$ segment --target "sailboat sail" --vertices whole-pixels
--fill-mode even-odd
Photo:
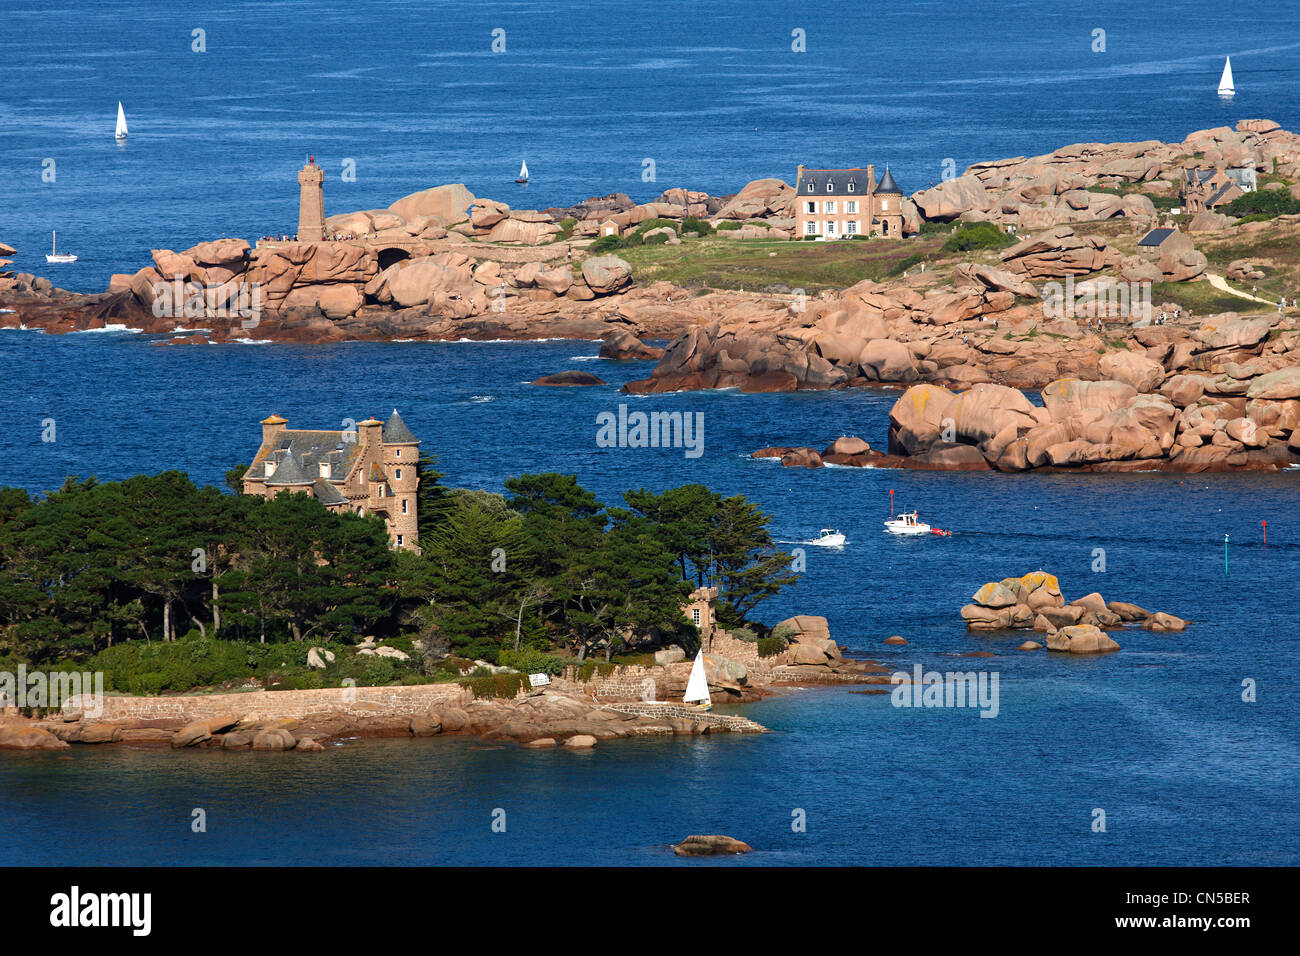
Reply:
[[[1225,64],[1218,90],[1219,95],[1224,96],[1233,96],[1235,92],[1234,82],[1230,62],[1230,57],[1226,57]]]
[[[705,674],[702,649],[700,649],[694,661],[685,694],[683,699],[684,703],[701,703],[707,706],[712,704]]]
[[[518,177],[520,181],[527,181],[529,178],[529,173],[525,160],[521,165],[521,169]]]
[[[123,107],[119,100],[115,136],[118,139],[125,139],[128,135],[128,129]]]

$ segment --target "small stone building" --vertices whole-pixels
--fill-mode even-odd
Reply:
[[[622,229],[622,225],[616,220],[611,218],[603,221],[599,224],[598,233],[600,237],[621,235]]]
[[[797,171],[795,205],[796,233],[797,237],[820,236],[828,240],[874,234],[894,238],[903,236],[903,194],[887,168],[879,183],[875,180],[874,167],[843,169],[807,169],[800,164]]]
[[[420,441],[411,433],[395,409],[386,423],[370,418],[347,430],[289,430],[286,419],[275,413],[261,422],[263,432],[261,446],[243,478],[243,492],[269,498],[283,492],[305,492],[318,500],[329,510],[383,515],[392,546],[418,551],[418,458]]]
[[[702,587],[695,590],[689,595],[688,602],[683,608],[683,614],[695,624],[704,637],[712,634],[716,625],[715,613],[718,594],[718,587]]]

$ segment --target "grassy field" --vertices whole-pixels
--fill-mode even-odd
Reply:
[[[934,256],[945,237],[940,235],[897,240],[883,239],[824,242],[740,240],[713,237],[697,240],[685,239],[680,246],[656,245],[630,247],[616,252],[632,266],[635,278],[640,282],[667,281],[684,288],[762,291],[801,288],[811,295],[827,289],[842,289],[865,279],[880,281],[897,276]],[[772,290],[779,285],[789,288]]]

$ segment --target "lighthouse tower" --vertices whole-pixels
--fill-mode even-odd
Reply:
[[[299,241],[323,242],[325,234],[325,220],[323,202],[323,187],[324,171],[314,163],[314,157],[309,157],[308,162],[298,173],[298,180],[300,184],[300,206],[297,236]]]

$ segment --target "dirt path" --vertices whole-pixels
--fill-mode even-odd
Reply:
[[[1227,282],[1223,276],[1207,272],[1206,276],[1211,286],[1219,290],[1244,299],[1276,307],[1278,303],[1242,292],[1229,286]]]

